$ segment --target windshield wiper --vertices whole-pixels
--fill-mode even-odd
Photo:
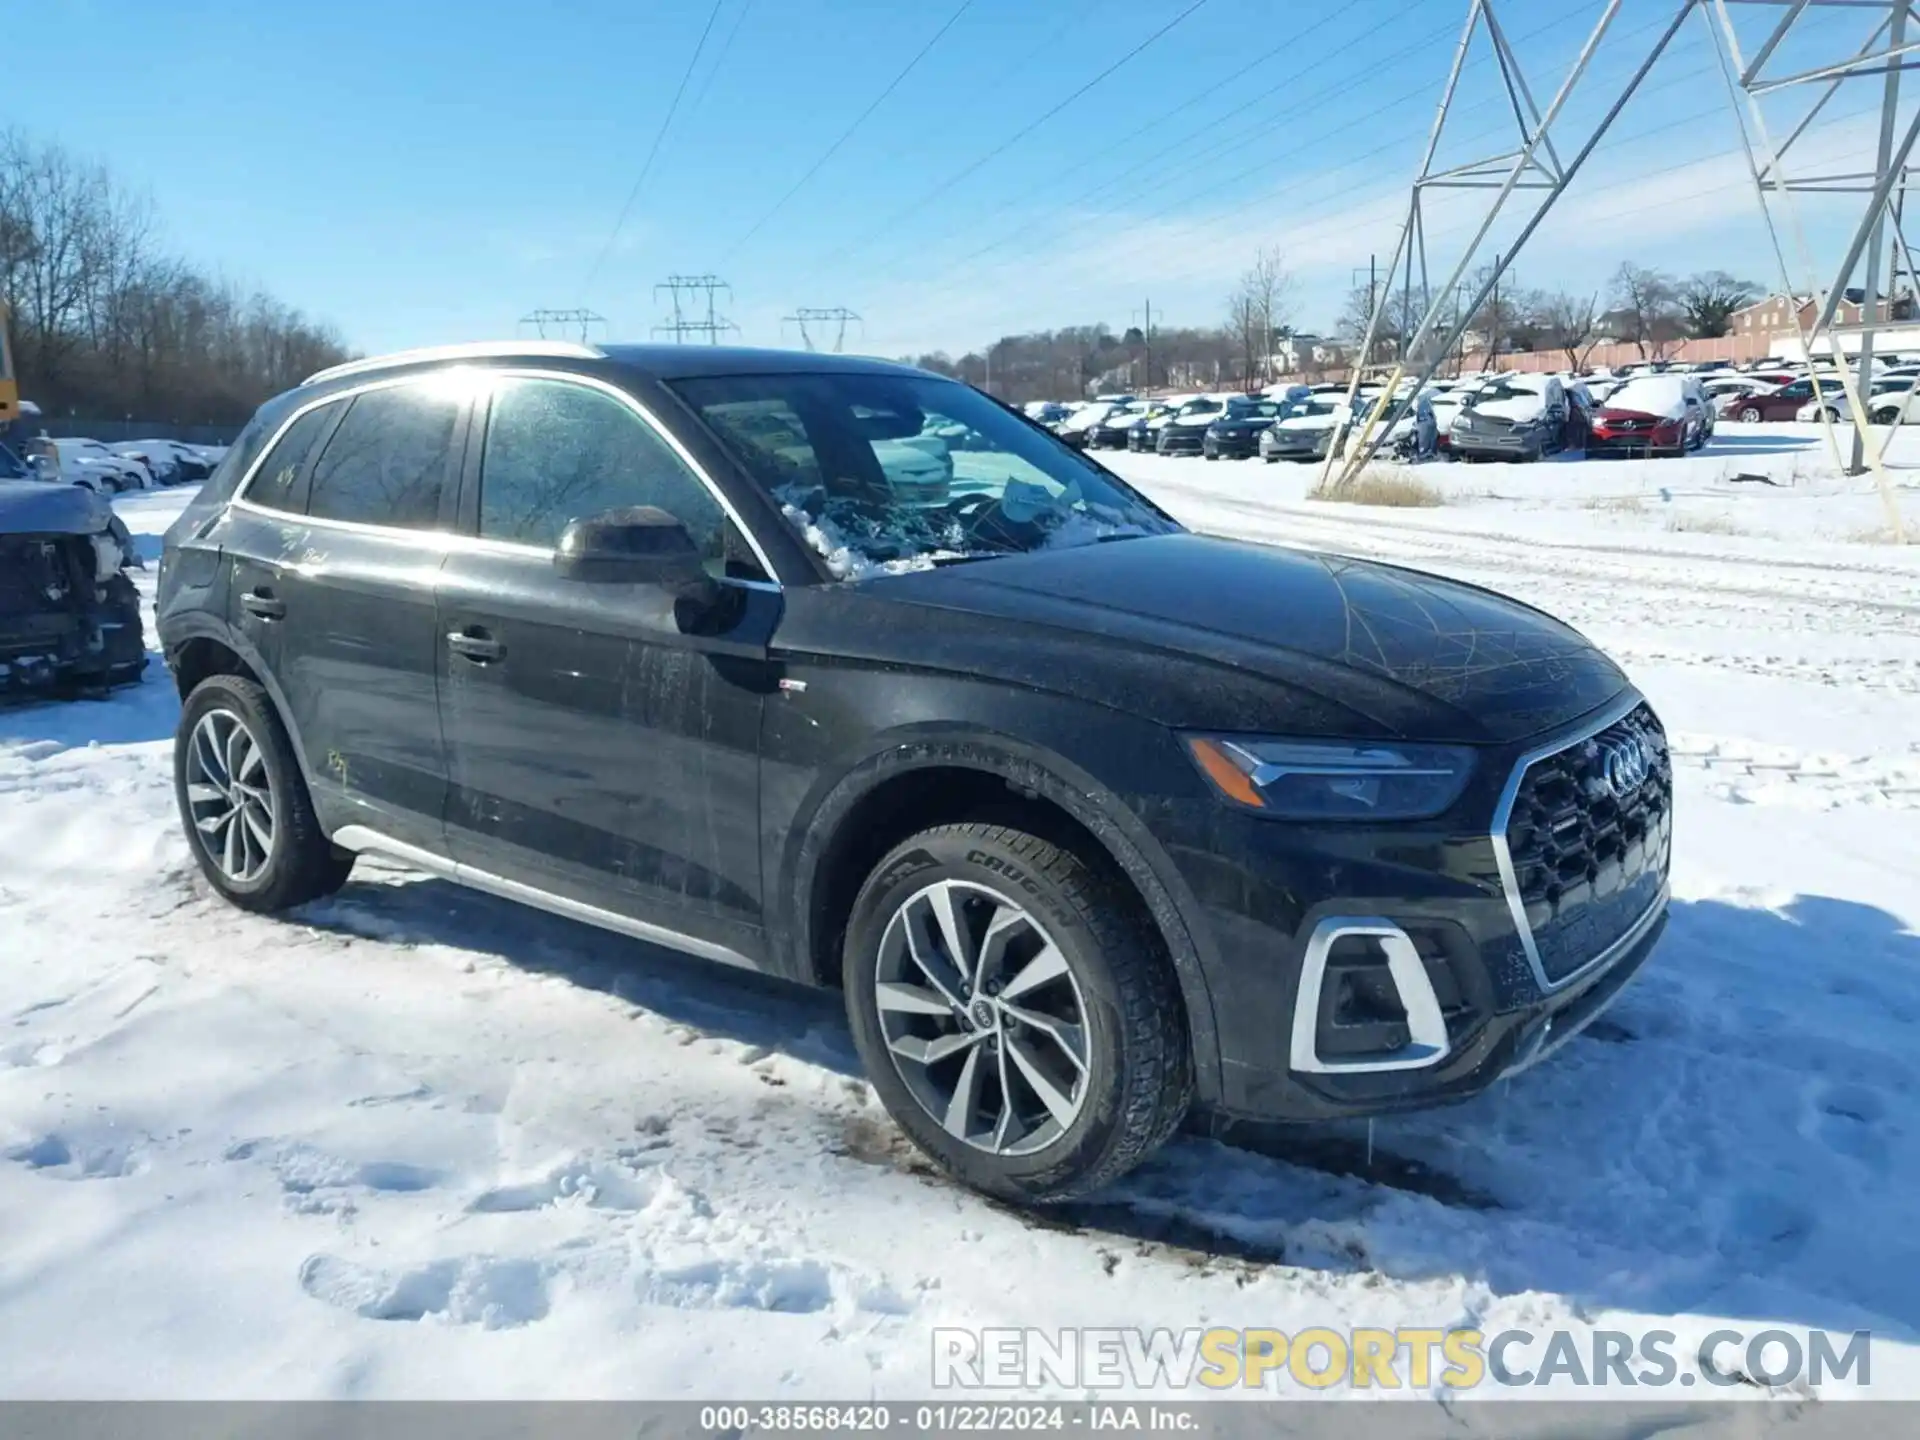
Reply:
[[[937,568],[1000,558],[1010,552],[998,551],[988,551],[936,556],[931,558],[931,564]]]

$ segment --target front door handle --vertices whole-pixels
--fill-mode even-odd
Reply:
[[[448,647],[455,653],[475,663],[484,664],[499,660],[504,654],[504,644],[490,635],[483,627],[471,626],[464,630],[451,632],[447,636]]]
[[[276,597],[271,589],[262,585],[242,595],[242,605],[247,612],[262,619],[275,620],[284,618],[286,614],[285,602]]]

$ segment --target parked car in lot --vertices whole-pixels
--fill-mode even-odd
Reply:
[[[1515,373],[1500,376],[1481,385],[1454,417],[1450,431],[1450,450],[1458,458],[1469,461],[1486,459],[1537,460],[1566,448],[1568,404],[1563,383],[1558,376]]]
[[[1434,404],[1434,392],[1429,388],[1416,393],[1406,414],[1393,424],[1386,437],[1386,447],[1398,459],[1408,462],[1418,462],[1433,458],[1439,451],[1439,427]]]
[[[1226,398],[1218,396],[1201,396],[1187,401],[1162,420],[1155,434],[1155,452],[1164,455],[1199,455],[1203,451],[1205,435],[1210,424],[1226,410]]]
[[[82,692],[137,681],[145,668],[146,654],[138,593],[125,571],[139,563],[130,534],[104,498],[82,485],[52,485],[29,477],[25,462],[0,445],[0,693],[69,689]]]
[[[1683,455],[1704,442],[1706,417],[1712,413],[1698,393],[1697,383],[1682,375],[1648,374],[1632,378],[1611,394],[1595,413],[1588,454]]]
[[[1128,428],[1126,439],[1126,449],[1133,453],[1154,453],[1159,427],[1173,413],[1173,406],[1164,401],[1149,402]]]
[[[1111,1183],[1173,1134],[1193,1101],[1222,1114],[1296,1120],[1359,1117],[1464,1098],[1539,1060],[1599,1014],[1651,953],[1667,917],[1672,773],[1661,723],[1614,663],[1557,620],[1479,588],[1357,559],[1193,536],[1112,475],[961,383],[901,366],[820,354],[524,343],[357,361],[268,402],[167,534],[157,597],[161,642],[184,701],[173,760],[184,835],[208,885],[239,907],[278,912],[339,890],[362,853],[693,954],[843,991],[854,1044],[877,1094],[912,1141],[966,1184],[1022,1202],[1064,1199]],[[885,483],[874,442],[920,434],[930,414],[967,426],[974,477],[939,514],[903,506]],[[1461,665],[1461,636],[1497,635],[1501,664]]]
[[[1091,430],[1127,402],[1099,401],[1084,404],[1056,428],[1055,432],[1059,439],[1073,448],[1084,449],[1089,447]]]
[[[1794,420],[1800,408],[1814,398],[1813,381],[1806,376],[1770,390],[1755,392],[1734,403],[1725,411],[1727,418],[1748,424]],[[1822,391],[1832,393],[1829,382],[1822,380]]]
[[[1115,405],[1087,431],[1087,449],[1109,448],[1114,449],[1126,448],[1129,430],[1135,422],[1143,418],[1149,409],[1148,402],[1136,401]]]
[[[1285,412],[1285,401],[1249,398],[1243,401],[1229,401],[1225,412],[1214,419],[1204,430],[1202,453],[1209,460],[1225,457],[1239,459],[1250,458],[1258,454],[1260,435]]]
[[[1894,377],[1876,380],[1862,399],[1871,424],[1909,423],[1920,419],[1920,396],[1915,393],[1916,377]],[[1824,399],[1807,401],[1796,413],[1794,419],[1805,422],[1825,418],[1834,424],[1851,420],[1853,412],[1837,382],[1832,387],[1823,387]]]
[[[1338,437],[1345,435],[1352,414],[1344,394],[1336,395],[1316,392],[1305,399],[1288,403],[1282,416],[1272,422],[1260,435],[1258,453],[1263,461],[1274,464],[1282,460],[1307,461],[1325,458]]]
[[[1435,387],[1432,402],[1436,425],[1436,449],[1444,454],[1451,452],[1451,425],[1463,407],[1470,401],[1480,382],[1463,379]]]
[[[104,446],[92,440],[64,438],[57,439],[41,436],[29,444],[28,459],[43,479],[59,481],[106,495],[151,487],[152,475],[140,461],[114,454]]]

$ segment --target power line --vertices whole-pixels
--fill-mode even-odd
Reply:
[[[745,0],[726,36],[714,63],[706,74],[688,107],[689,117],[696,115],[719,70],[723,68],[735,40],[754,4],[754,0]]]
[[[1141,136],[1165,124],[1172,117],[1213,96],[1246,73],[1331,23],[1338,12],[1330,10],[1319,22],[1217,82],[1213,83],[1153,120],[1083,158],[1078,165],[1089,165],[1124,149]],[[1174,145],[1161,150],[1071,200],[1063,202],[1067,208],[1111,188],[1113,184],[1184,143],[1278,93],[1298,75],[1319,62],[1310,62],[1242,103],[1185,134]],[[1057,177],[1051,176],[989,212],[973,217],[959,227],[961,232],[978,228],[1037,195],[1057,192]],[[1450,25],[1393,56],[1383,57],[1388,61],[1424,48],[1433,38],[1451,31]],[[883,265],[878,273],[888,273],[903,262],[899,258]],[[1384,61],[1368,59],[1366,68],[1373,70]],[[917,247],[907,252],[908,256],[921,254]],[[1282,112],[1283,116],[1300,107],[1296,106]]]
[[[590,287],[608,257],[649,174],[725,0],[715,0],[698,41],[640,171],[620,211],[613,228],[588,275],[585,288]]]
[[[790,188],[748,230],[723,256],[723,263],[730,259],[756,235],[832,158],[886,100],[931,51],[970,7],[974,0],[962,0],[958,7],[933,35],[843,132],[839,135]]]
[[[1250,135],[1268,128],[1291,116],[1310,111],[1318,102],[1351,86],[1352,77],[1342,77],[1255,125],[1223,137],[1196,155],[1183,155],[1177,165],[1183,169],[1212,154],[1235,149]],[[1248,177],[1271,166],[1271,160],[1263,158],[1252,165],[1236,171],[1196,192],[1185,195],[1171,205],[1163,206],[1136,223],[1141,223],[1238,184]],[[1179,149],[1184,142],[1177,142],[1061,207],[1069,210],[1103,192],[1154,160]],[[966,265],[1004,246],[1021,233],[1030,233],[1035,227],[1031,225],[962,256],[954,265]],[[1431,41],[1430,35],[1402,50],[1368,63],[1369,70],[1427,48]],[[1063,230],[1057,230],[1048,238],[1055,242],[1063,235],[1099,222],[1114,213],[1106,210],[1071,223]],[[1562,27],[1580,16],[1565,15],[1516,39],[1528,40]],[[1413,92],[1400,102],[1379,107],[1372,111],[1374,118],[1407,105],[1426,102],[1428,97]],[[1379,155],[1393,147],[1391,143],[1366,153],[1363,159]],[[1348,124],[1346,117],[1340,117],[1336,127]],[[1487,57],[1479,57],[1472,64],[1484,64]],[[1349,170],[1354,162],[1350,161],[1338,168]],[[1317,134],[1303,139],[1324,138]]]
[[[1139,55],[1206,4],[1208,0],[1192,0],[1181,12],[1034,120],[947,179],[913,203],[869,231],[836,257],[844,259],[881,234],[888,233],[897,222],[920,211],[1056,116]]]

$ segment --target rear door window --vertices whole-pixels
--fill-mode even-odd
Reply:
[[[441,524],[442,498],[450,486],[464,400],[459,392],[426,381],[370,390],[357,396],[314,465],[307,514],[316,518],[409,529],[434,529]]]

